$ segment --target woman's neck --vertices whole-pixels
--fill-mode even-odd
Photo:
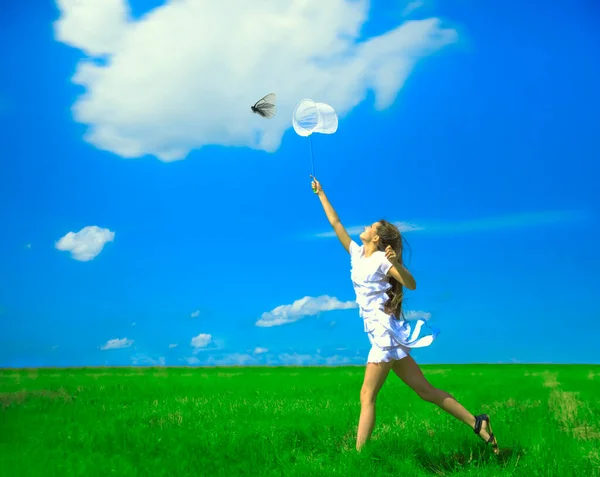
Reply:
[[[376,245],[371,242],[364,245],[364,256],[367,257],[371,256],[374,253],[378,250]]]

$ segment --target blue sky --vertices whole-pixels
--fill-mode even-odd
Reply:
[[[599,363],[592,339],[600,333],[598,296],[600,257],[598,130],[600,33],[594,28],[598,11],[587,1],[538,6],[535,2],[504,2],[500,7],[479,2],[370,2],[307,2],[307,10],[279,1],[241,8],[220,7],[203,12],[201,4],[110,0],[100,5],[64,0],[57,5],[12,6],[0,21],[5,75],[0,76],[0,223],[0,366],[287,364],[364,364],[370,346],[353,301],[348,255],[329,233],[328,221],[310,189],[308,143],[291,128],[292,107],[305,96],[333,105],[340,117],[336,134],[313,136],[316,173],[346,227],[359,227],[381,218],[412,225],[405,235],[413,251],[408,263],[419,288],[407,294],[405,309],[425,316],[442,331],[432,346],[413,353],[420,363],[521,362]],[[278,93],[279,114],[272,121],[250,114],[249,105],[270,91]],[[78,253],[70,253],[68,235],[95,226],[102,249],[83,242]]]

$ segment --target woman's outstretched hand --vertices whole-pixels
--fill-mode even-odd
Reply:
[[[311,175],[312,180],[311,185],[312,189],[315,194],[320,194],[318,193],[322,192],[322,187],[319,181]]]

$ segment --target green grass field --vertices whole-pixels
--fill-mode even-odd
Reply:
[[[377,424],[371,441],[360,454],[354,450],[359,407],[358,395],[364,371],[362,367],[308,368],[104,368],[0,370],[0,475],[8,477],[43,476],[346,476],[392,476],[447,475],[504,476],[600,476],[600,366],[508,365],[423,366],[424,372],[433,385],[449,391],[473,413],[489,413],[502,450],[501,456],[495,456],[468,427],[420,399],[391,374],[378,399]]]

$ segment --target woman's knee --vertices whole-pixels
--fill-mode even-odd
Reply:
[[[363,385],[360,392],[360,398],[361,404],[374,404],[376,400],[377,396],[377,390],[369,386]]]
[[[414,390],[421,399],[427,402],[436,402],[439,393],[437,389],[432,386],[424,386]]]

